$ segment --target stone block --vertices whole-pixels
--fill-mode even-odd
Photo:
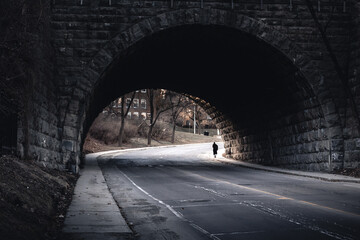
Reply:
[[[75,140],[78,138],[78,129],[76,128],[71,127],[67,126],[64,126],[63,131],[63,137],[66,138],[72,139]]]
[[[67,151],[71,152],[74,151],[74,142],[69,140],[63,140],[62,143],[62,148],[64,149],[63,152]]]
[[[342,139],[332,139],[330,145],[331,143],[331,150],[334,151],[343,151],[344,149],[344,140]]]

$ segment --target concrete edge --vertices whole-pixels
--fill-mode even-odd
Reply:
[[[218,158],[214,159],[210,158],[213,160],[224,163],[252,169],[259,170],[297,176],[312,178],[325,181],[332,182],[343,182],[356,183],[360,183],[360,179],[352,177],[335,174],[324,173],[320,172],[306,172],[298,170],[283,169],[274,167],[265,166],[257,164],[252,163],[244,162],[240,160],[235,160],[222,157],[224,150],[220,150],[218,154]],[[86,156],[93,157],[97,158],[103,155],[114,153],[117,153],[131,151],[139,151],[146,150],[152,148],[165,148],[182,146],[188,144],[178,144],[176,145],[154,146],[139,148],[135,148],[116,150],[87,154]],[[206,144],[204,143],[195,143],[198,144]]]
[[[356,183],[360,183],[360,179],[359,179],[352,177],[334,174],[323,173],[319,172],[305,172],[298,170],[291,170],[283,169],[272,167],[264,166],[256,164],[244,162],[239,160],[235,160],[229,159],[222,157],[216,159],[216,161],[222,162],[223,163],[252,169],[265,171],[278,173],[297,176],[312,178],[325,181],[334,182],[343,182]],[[332,176],[327,176],[329,175],[334,175]]]
[[[103,155],[115,153],[125,152],[132,151],[140,151],[149,149],[164,148],[177,147],[187,145],[204,144],[208,144],[206,143],[192,143],[188,144],[179,144],[169,145],[157,146],[153,146],[137,148],[133,148],[114,150],[105,151],[101,152],[85,154],[87,155],[84,157],[95,157],[95,158],[99,157]],[[208,142],[211,143],[213,142]]]

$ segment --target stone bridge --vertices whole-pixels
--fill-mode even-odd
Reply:
[[[330,170],[337,168],[358,166],[360,161],[359,115],[360,107],[360,80],[357,74],[360,69],[360,4],[355,0],[198,0],[191,1],[169,0],[52,0],[47,12],[48,19],[39,35],[40,43],[39,53],[43,60],[33,90],[30,121],[21,121],[18,127],[17,148],[22,155],[28,154],[49,167],[76,171],[81,161],[82,146],[90,125],[99,112],[114,99],[128,92],[145,88],[164,88],[189,95],[199,103],[215,120],[225,142],[227,157],[268,165],[309,170]]]

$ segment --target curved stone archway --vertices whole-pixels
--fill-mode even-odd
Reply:
[[[266,164],[271,164],[304,169],[330,169],[342,163],[342,129],[339,123],[339,116],[320,74],[313,68],[311,59],[306,56],[303,51],[286,36],[282,34],[258,20],[226,10],[206,9],[195,8],[177,10],[168,12],[142,20],[109,40],[84,69],[83,74],[78,80],[71,95],[69,103],[62,111],[63,134],[62,139],[63,163],[79,164],[79,156],[83,140],[90,123],[99,109],[93,110],[93,101],[98,101],[99,89],[109,88],[109,78],[114,78],[111,74],[119,63],[136,52],[136,46],[145,42],[149,38],[168,31],[186,26],[215,26],[234,30],[259,41],[258,45],[263,46],[262,50],[270,49],[265,55],[268,59],[267,63],[278,60],[280,66],[276,70],[280,75],[282,67],[286,69],[283,74],[287,76],[294,94],[294,106],[298,105],[295,112],[290,109],[284,114],[285,107],[279,111],[283,113],[272,116],[272,125],[258,129],[250,123],[255,118],[236,122],[236,116],[230,116],[230,111],[217,107],[217,103],[209,104],[209,99],[201,100],[205,93],[199,99],[199,103],[204,103],[202,107],[210,113],[216,120],[225,141],[226,152],[229,157]],[[130,85],[117,93],[120,95],[142,86]],[[195,96],[199,91],[185,93]],[[172,90],[179,91],[186,90],[180,87]],[[251,116],[262,117],[253,113],[250,113]]]

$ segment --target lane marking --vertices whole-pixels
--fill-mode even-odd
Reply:
[[[197,189],[201,189],[206,191],[209,192],[214,193],[212,194],[216,195],[220,197],[224,197],[223,198],[227,196],[223,194],[215,191],[215,190],[207,188],[200,186],[195,185],[194,187]]]
[[[360,188],[360,184],[355,185],[354,183],[354,185],[350,184],[342,184],[345,186],[349,187]]]
[[[181,213],[180,213],[176,211],[169,205],[160,200],[153,196],[149,193],[139,186],[131,179],[124,173],[120,170],[119,170],[133,185],[149,197],[156,201],[160,204],[165,206],[167,208],[177,217],[181,219],[185,219],[184,218]]]
[[[243,203],[235,202],[233,203],[224,203],[214,204],[216,203],[212,204],[197,204],[187,205],[175,206],[171,206],[176,209],[179,208],[183,209],[186,208],[190,208],[197,207],[195,208],[203,207],[207,207],[224,206],[240,205]]]
[[[263,233],[266,231],[248,231],[246,232],[236,232],[224,233],[220,233],[212,234],[216,236],[232,235],[241,235],[248,234],[259,233]]]
[[[327,230],[305,221],[303,220],[305,219],[294,219],[281,213],[277,211],[275,211],[270,208],[264,207],[263,205],[255,203],[249,202],[243,202],[241,203],[252,207],[253,207],[258,210],[265,212],[271,215],[276,216],[282,219],[290,222],[297,225],[301,226],[302,228],[306,228],[323,234],[340,240],[352,240],[355,238],[351,236],[344,236],[337,233],[333,232]]]
[[[245,189],[252,191],[261,193],[275,197],[278,199],[295,201],[303,204],[312,206],[320,208],[337,212],[343,214],[354,216],[356,217],[360,217],[360,215],[355,213],[353,213],[338,209],[321,205],[307,201],[303,200],[300,200],[292,198],[262,190],[237,184],[224,180],[216,179],[211,178],[200,175],[199,174],[186,172],[187,174],[199,177],[200,178],[210,181],[214,181],[219,182],[230,185]],[[177,169],[181,172],[182,170]]]
[[[210,239],[217,240],[222,240],[217,237],[199,226],[191,221],[187,219],[179,212],[178,212],[169,205],[165,203],[161,200],[153,196],[135,183],[134,181],[123,172],[119,169],[119,170],[123,175],[126,179],[127,179],[138,189],[146,195],[160,204],[164,206],[173,213],[176,217],[185,222],[186,222],[192,227],[198,231],[209,237]]]

